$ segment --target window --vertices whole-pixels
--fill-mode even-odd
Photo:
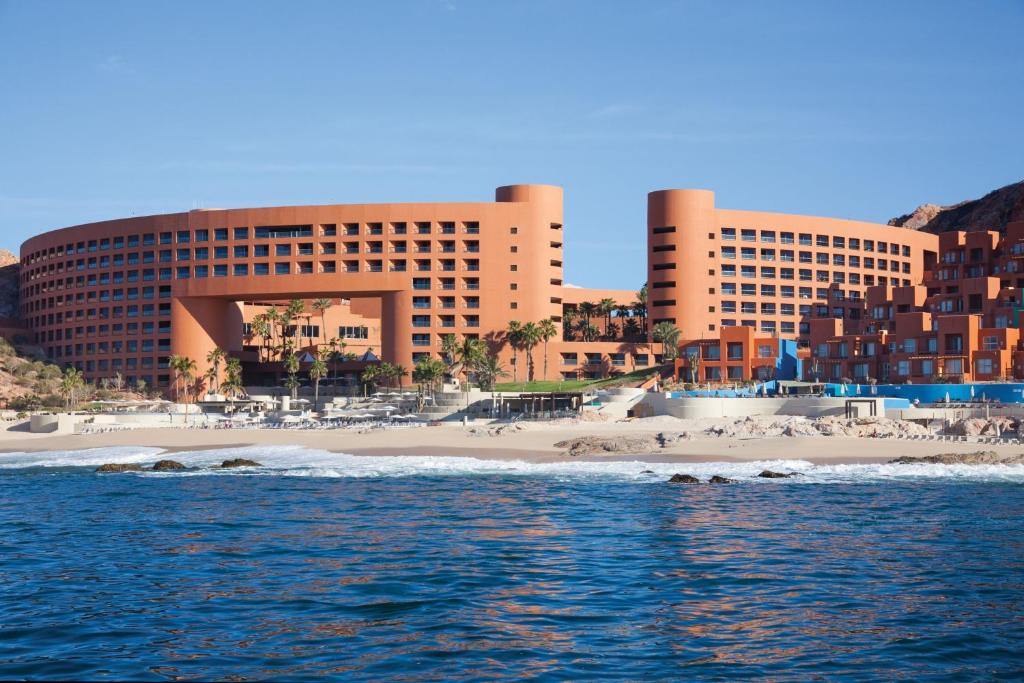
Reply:
[[[368,328],[364,326],[339,326],[338,337],[345,339],[368,339]]]
[[[311,324],[304,324],[300,326],[300,337],[315,339],[320,337],[320,329],[319,325]]]
[[[274,263],[275,266],[274,271],[276,275],[286,275],[290,273],[290,264],[285,262]]]
[[[990,358],[978,358],[975,364],[977,374],[991,375],[993,372],[993,360]]]
[[[744,356],[743,353],[743,344],[739,342],[729,342],[727,345],[727,360],[742,360]]]

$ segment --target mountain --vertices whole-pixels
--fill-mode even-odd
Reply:
[[[0,318],[16,318],[19,314],[18,308],[19,296],[19,275],[20,269],[18,256],[7,250],[0,248]]]
[[[969,231],[980,230],[1005,230],[1006,223],[1024,220],[1024,180],[995,190],[978,199],[964,201],[954,205],[942,206],[931,204],[924,204],[908,214],[889,220],[889,225],[921,230],[932,233],[939,233],[957,230]]]

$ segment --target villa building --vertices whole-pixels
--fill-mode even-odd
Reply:
[[[810,319],[810,357],[804,368],[810,377],[830,380],[849,379],[861,381],[871,378],[883,382],[984,381],[1008,378],[1024,378],[1024,349],[1019,328],[1024,283],[1024,223],[1009,223],[1004,236],[994,231],[944,233],[938,236],[938,258],[926,272],[923,282],[906,286],[877,286],[868,289],[862,315],[857,319]]]

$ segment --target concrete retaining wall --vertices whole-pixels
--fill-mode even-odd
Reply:
[[[670,415],[681,418],[709,418],[777,415],[792,415],[814,417],[829,415],[845,415],[846,399],[840,398],[801,397],[787,398],[671,398],[669,393],[649,393],[641,402],[640,410],[635,412],[645,415]],[[870,415],[870,405],[865,402],[854,404],[855,416],[866,416]],[[871,399],[875,403],[876,415],[885,416],[884,398]]]

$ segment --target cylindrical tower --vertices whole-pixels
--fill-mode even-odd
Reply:
[[[706,190],[673,189],[648,193],[648,307],[651,327],[662,321],[672,322],[679,330],[684,341],[717,334],[716,313],[712,311],[714,296],[710,296],[715,289],[717,264],[714,193]]]

